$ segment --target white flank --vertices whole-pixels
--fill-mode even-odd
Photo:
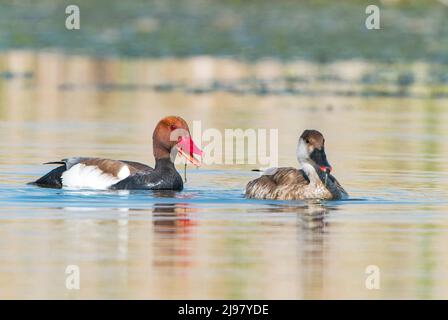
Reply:
[[[77,188],[98,189],[104,190],[124,179],[128,177],[130,173],[129,169],[125,164],[118,173],[118,177],[105,173],[96,166],[87,166],[80,163],[73,166],[62,174],[62,182],[64,186],[69,187]]]
[[[128,166],[126,165],[124,165],[120,170],[118,173],[118,177],[121,181],[122,180],[126,178],[130,175],[130,171]]]

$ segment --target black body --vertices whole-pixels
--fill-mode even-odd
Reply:
[[[115,190],[130,190],[134,189],[149,190],[172,190],[181,191],[183,188],[183,182],[182,178],[175,168],[173,162],[171,162],[170,158],[165,158],[156,160],[156,165],[154,169],[150,167],[146,166],[149,170],[142,170],[130,175],[129,177],[111,186],[110,189]],[[129,164],[129,162],[124,161],[124,162]],[[138,163],[136,164],[143,165]]]

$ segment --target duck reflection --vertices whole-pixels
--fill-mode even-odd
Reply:
[[[153,262],[155,266],[175,267],[187,267],[191,265],[192,247],[191,243],[193,236],[193,231],[198,224],[197,220],[191,218],[192,213],[197,211],[186,203],[155,203],[153,211],[153,215],[154,239],[153,244],[155,253]]]
[[[326,266],[328,253],[328,234],[330,226],[327,220],[329,213],[337,208],[327,202],[317,201],[299,201],[297,202],[272,202],[269,206],[265,206],[261,208],[253,208],[250,212],[270,212],[273,216],[279,215],[281,220],[276,220],[269,222],[283,230],[285,236],[292,230],[292,238],[295,233],[295,243],[289,243],[286,247],[273,245],[274,248],[280,252],[287,250],[281,254],[274,252],[269,252],[266,254],[274,259],[277,259],[273,265],[277,269],[268,272],[274,273],[276,277],[281,278],[286,274],[292,273],[297,275],[295,288],[297,288],[297,297],[308,299],[312,299],[321,297],[325,283],[324,270],[327,270],[328,266]],[[285,256],[291,259],[288,263],[290,267],[286,267],[282,265],[282,260]],[[290,215],[295,215],[296,219],[295,223],[290,220]],[[289,288],[290,279],[288,279],[285,288]],[[279,296],[283,297],[283,290]],[[264,226],[268,223],[263,222]]]
[[[154,231],[157,235],[159,233],[183,234],[187,234],[189,233],[187,229],[197,224],[197,222],[191,219],[190,216],[191,213],[197,211],[190,207],[185,203],[155,203],[153,211],[153,219]]]
[[[324,274],[326,259],[326,234],[328,233],[329,225],[325,220],[326,215],[335,208],[329,207],[322,203],[317,202],[315,203],[309,203],[301,211],[298,217],[299,221],[298,236],[298,243],[300,264],[302,267],[302,277],[301,281],[302,285],[303,298],[309,299],[320,298],[314,294],[317,292],[323,292],[324,282]]]
[[[327,215],[331,209],[320,202],[310,202],[304,207],[299,210],[300,215],[299,216],[301,224],[302,229],[307,230],[311,230],[315,233],[324,232],[326,224],[325,219],[325,215]]]

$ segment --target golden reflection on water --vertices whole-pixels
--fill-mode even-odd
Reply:
[[[154,203],[152,210],[84,208],[72,203],[61,208],[22,208],[22,203],[10,204],[0,210],[0,298],[288,298],[446,298],[448,294],[446,275],[448,257],[445,249],[448,228],[447,209],[448,156],[446,99],[397,98],[329,95],[322,96],[259,94],[236,94],[220,91],[198,94],[175,90],[167,92],[147,90],[145,86],[182,82],[191,85],[200,85],[216,79],[229,81],[249,77],[269,79],[298,74],[312,77],[332,71],[347,79],[353,79],[375,66],[360,62],[339,63],[323,66],[302,62],[281,63],[268,60],[249,65],[237,61],[199,57],[186,60],[125,60],[62,55],[51,52],[10,52],[0,55],[0,69],[16,73],[11,79],[0,79],[0,157],[0,179],[5,188],[19,188],[45,170],[40,163],[75,155],[124,158],[153,164],[151,145],[152,130],[159,119],[168,114],[180,115],[190,122],[201,119],[203,128],[279,128],[279,165],[296,167],[295,146],[298,135],[306,127],[321,130],[326,136],[328,156],[338,178],[353,197],[366,200],[337,206],[314,204],[297,207],[259,205],[247,208],[242,203],[224,204],[222,208],[191,204],[188,192],[183,203]],[[249,171],[254,165],[212,165],[190,176],[187,188],[241,189],[252,176],[213,174],[207,170]],[[65,289],[65,265],[77,264],[81,267],[82,290],[73,292]],[[381,265],[381,290],[367,290],[364,286],[366,265]],[[342,88],[349,84],[315,80],[302,86],[309,88]],[[137,84],[135,89],[97,90],[100,83]],[[416,84],[410,92],[425,92],[433,89]]]
[[[377,98],[329,96],[319,97],[276,95],[237,95],[218,91],[207,94],[192,94],[176,91],[166,93],[149,90],[95,90],[95,84],[104,83],[148,85],[180,81],[191,84],[217,79],[237,79],[247,77],[273,78],[292,73],[318,75],[334,69],[348,79],[370,67],[355,62],[351,69],[346,63],[341,66],[317,67],[313,64],[301,63],[283,64],[267,61],[248,66],[239,62],[204,57],[187,60],[130,60],[106,59],[59,55],[55,53],[12,52],[0,56],[0,65],[2,69],[18,73],[31,72],[32,78],[19,77],[0,81],[0,116],[2,135],[9,138],[2,145],[10,150],[0,156],[0,163],[11,163],[11,159],[22,158],[27,165],[76,154],[107,156],[114,154],[148,162],[152,162],[151,139],[152,130],[159,119],[168,114],[179,114],[191,122],[201,119],[203,130],[210,128],[272,128],[279,129],[279,149],[280,163],[295,164],[294,153],[297,137],[304,128],[314,128],[322,130],[327,138],[328,154],[339,174],[345,174],[352,168],[371,170],[379,167],[397,170],[443,171],[447,166],[433,159],[447,156],[446,140],[441,138],[447,134],[445,99]],[[72,90],[61,90],[63,83],[73,83],[77,86]],[[315,80],[310,86],[329,85]],[[413,161],[405,161],[411,155]]]

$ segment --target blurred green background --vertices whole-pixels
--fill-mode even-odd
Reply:
[[[58,1],[50,0],[0,1],[0,50],[15,48],[63,48],[70,52],[112,56],[181,57],[204,55],[220,56],[246,60],[274,57],[285,60],[304,59],[320,62],[356,58],[388,62],[421,60],[438,63],[448,63],[448,1],[391,1],[353,1],[231,0],[224,1],[204,0],[154,0],[146,1],[96,0]],[[81,30],[70,31],[65,28],[65,7],[71,4],[79,5],[81,13]],[[365,7],[371,4],[377,4],[381,10],[381,30],[367,30],[365,26]]]

